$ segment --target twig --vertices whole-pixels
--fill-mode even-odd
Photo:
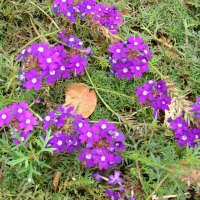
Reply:
[[[141,28],[142,29],[146,31],[153,39],[154,40],[157,42],[158,42],[170,49],[171,49],[176,52],[179,56],[184,56],[184,53],[183,53],[177,49],[168,44],[164,42],[160,39],[158,38],[153,34],[152,34],[150,30],[143,25]]]
[[[146,200],[148,200],[152,198],[153,196],[161,186],[164,182],[170,175],[170,173],[168,173],[158,184],[154,191],[148,196]]]
[[[42,12],[50,19],[57,29],[59,29],[59,27],[52,17],[39,6],[34,3],[33,2],[29,0],[28,3],[29,3],[35,6],[36,7]]]

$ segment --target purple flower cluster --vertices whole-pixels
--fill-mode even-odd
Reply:
[[[188,123],[184,121],[182,117],[179,117],[174,120],[171,120],[170,123],[171,128],[175,133],[175,137],[177,141],[177,144],[182,147],[187,146],[191,147],[195,147],[200,144],[200,129],[196,128],[190,129]]]
[[[110,123],[105,119],[100,120],[91,126],[90,125],[88,120],[83,120],[82,118],[78,117],[77,117],[75,121],[75,124],[76,130],[79,134],[79,138],[82,144],[86,145],[85,146],[79,154],[79,160],[83,162],[87,167],[93,167],[97,166],[100,170],[105,169],[112,168],[116,166],[116,164],[121,162],[121,155],[119,154],[124,148],[124,142],[125,138],[123,134],[124,133],[118,132],[118,131],[114,124]]]
[[[124,42],[117,42],[116,44],[112,44],[108,47],[108,51],[111,53],[111,57],[108,59],[110,60],[111,68],[115,73],[117,77],[121,79],[125,77],[128,80],[135,77],[139,77],[140,78],[144,72],[148,72],[149,68],[148,63],[151,59],[152,57],[152,53],[149,49],[147,45],[143,43],[143,39],[139,36],[135,37],[131,36]]]
[[[200,97],[197,97],[196,99],[196,103],[192,105],[192,110],[195,114],[196,119],[197,118],[200,118]]]
[[[21,141],[23,142],[28,138],[31,133],[31,132],[38,123],[37,118],[34,117],[32,113],[28,110],[28,105],[26,102],[22,101],[19,103],[15,103],[9,106],[10,107],[5,107],[1,110],[0,111],[0,127],[9,126],[11,126],[14,131],[11,132],[11,135],[17,134],[19,133],[20,140],[19,140],[15,138],[13,141],[16,145],[21,143]]]
[[[157,116],[159,110],[167,110],[170,108],[168,107],[171,103],[171,99],[168,95],[167,93],[167,89],[165,81],[161,80],[157,82],[153,80],[149,80],[151,81],[146,82],[141,86],[137,87],[136,91],[135,92],[138,97],[138,101],[142,103],[143,104],[150,103],[151,106],[154,110],[154,116]]]
[[[60,105],[57,107],[57,111],[53,110],[49,112],[44,116],[43,121],[43,128],[45,131],[50,128],[51,128],[52,132],[52,137],[49,141],[47,145],[47,146],[55,149],[54,151],[55,153],[62,152],[66,152],[70,153],[74,152],[74,150],[78,149],[80,145],[80,142],[78,136],[75,131],[74,126],[76,114],[78,116],[74,110],[73,107],[64,107]]]
[[[78,16],[82,19],[89,15],[93,18],[93,20],[102,25],[108,28],[111,32],[111,33],[116,34],[120,24],[123,22],[123,19],[115,6],[105,6],[107,5],[97,3],[95,0],[84,0],[80,1],[77,3],[74,2],[74,0],[54,0],[53,10],[57,16],[60,12],[62,14],[66,17],[72,22],[76,22],[76,16]]]
[[[18,60],[22,59],[25,63],[19,73],[19,77],[18,78],[20,82],[27,90],[32,89],[36,90],[40,90],[42,86],[42,81],[45,80],[46,84],[50,85],[54,84],[58,79],[62,78],[66,79],[70,77],[72,72],[76,75],[84,73],[84,69],[88,64],[87,60],[88,50],[84,51],[77,51],[72,50],[68,52],[65,50],[64,46],[60,45],[52,46],[46,43],[41,42],[39,43],[34,43],[22,51],[18,57]],[[62,31],[59,36],[64,40],[65,44],[71,48],[82,49],[82,42],[78,38],[74,36],[70,36],[69,38],[65,37],[62,38]],[[74,42],[71,42],[73,38]]]
[[[55,148],[55,153],[60,152],[68,152],[70,153],[77,149],[81,146],[81,151],[79,154],[79,160],[83,162],[86,167],[93,167],[97,166],[101,170],[115,167],[117,163],[121,163],[121,155],[119,154],[124,148],[124,142],[125,138],[122,132],[118,132],[118,131],[114,124],[110,123],[105,119],[100,120],[92,125],[90,125],[90,121],[87,119],[83,119],[82,115],[77,115],[73,108],[74,107],[68,107],[58,106],[58,110],[57,112],[53,110],[43,117],[43,128],[45,131],[50,128],[51,128],[53,134],[51,139],[48,144],[51,148]]]

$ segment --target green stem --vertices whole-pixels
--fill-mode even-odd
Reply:
[[[57,29],[61,29],[59,27],[50,15],[42,9],[42,8],[31,1],[29,0],[28,2],[36,7],[42,12],[50,19]]]
[[[29,107],[28,106],[28,110],[32,112],[40,121],[43,121],[42,117]]]
[[[106,107],[106,108],[114,114],[119,118],[119,114],[112,109],[104,100],[99,93],[97,89],[96,91],[95,89],[96,93],[102,102]],[[90,82],[94,89],[95,88],[96,88],[88,72],[86,68],[85,69],[85,70]]]
[[[132,99],[132,100],[136,99],[134,97],[126,95],[126,94],[119,93],[115,91],[110,90],[102,88],[93,87],[89,87],[96,90],[99,90],[109,93],[117,94],[115,95],[121,96]]]
[[[163,79],[167,78],[155,67],[155,66],[150,63],[149,66],[150,64],[150,68],[151,68]]]

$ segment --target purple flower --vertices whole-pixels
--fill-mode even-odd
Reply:
[[[44,51],[43,53],[38,55],[38,61],[40,65],[40,66],[43,70],[48,69],[53,70],[57,68],[61,63],[61,58],[54,48],[52,47],[50,47],[50,48]]]
[[[61,71],[56,69],[51,70],[47,69],[43,71],[42,74],[43,77],[46,77],[46,83],[50,85],[53,84],[55,84],[56,80],[60,78],[61,76]]]
[[[195,117],[198,118],[200,118],[200,97],[197,97],[196,99],[196,103],[191,106],[192,107],[192,111],[195,113]]]
[[[4,107],[3,110],[0,111],[0,127],[3,127],[5,125],[9,125],[11,119],[11,115],[10,110],[8,107]]]
[[[176,119],[171,121],[170,123],[171,129],[177,133],[178,134],[182,134],[183,131],[187,131],[189,128],[188,123],[183,120],[182,117],[177,117]]]
[[[115,72],[119,79],[120,78],[124,78],[124,77],[128,80],[135,77],[141,78],[143,73],[144,73],[148,72],[149,68],[148,63],[151,59],[152,57],[152,52],[149,50],[147,45],[143,43],[143,39],[141,37],[137,36],[135,37],[131,36],[124,42],[118,42],[115,44],[109,45],[108,50],[111,54],[110,61],[111,65],[111,69]]]
[[[95,165],[93,156],[93,152],[89,149],[85,148],[82,150],[83,151],[79,153],[79,160],[83,162],[84,162],[87,167],[94,167]]]
[[[52,138],[51,138],[47,145],[48,146],[52,147],[50,148],[55,148],[54,152],[56,153],[61,152],[67,151],[66,150],[66,145],[65,141],[67,136],[66,135],[65,133],[58,132],[52,136],[54,137]]]
[[[37,90],[41,89],[42,85],[42,77],[38,75],[38,73],[37,69],[31,69],[31,70],[25,73],[25,77],[27,80],[25,84],[24,85],[28,90],[34,88],[36,90]]]
[[[126,53],[129,51],[125,48],[124,47],[124,43],[122,42],[118,42],[114,45],[110,45],[108,49],[110,53],[111,52],[112,53],[112,57],[117,60],[121,58],[126,57]]]
[[[165,111],[165,110],[169,110],[169,106],[167,106],[171,104],[171,98],[166,96],[167,95],[164,95],[157,97],[155,100],[151,102],[152,109],[153,108],[157,110],[160,110],[158,109]]]
[[[43,121],[43,129],[46,131],[49,127],[50,126],[53,124],[54,124],[56,116],[56,114],[54,110],[50,111],[47,115],[44,116]]]
[[[114,190],[106,189],[105,193],[113,200],[118,200],[120,197],[120,193],[118,192],[112,191]]]
[[[123,182],[123,180],[120,176],[121,172],[119,171],[114,171],[114,175],[110,175],[109,178],[108,183],[112,185],[112,186],[116,186],[117,184],[121,185]]]
[[[87,67],[88,64],[86,59],[81,56],[74,56],[70,58],[69,61],[69,70],[71,71],[75,71],[76,74],[83,74],[84,72],[84,68]]]
[[[17,118],[25,113],[28,107],[28,104],[26,102],[22,101],[18,104],[19,103],[14,103],[10,106],[10,110],[14,112],[13,113],[12,116]]]
[[[102,176],[103,176],[101,171],[97,171],[93,173],[92,176],[96,181],[101,181],[102,180]]]
[[[19,117],[19,121],[20,121],[19,125],[20,129],[22,129],[27,132],[28,131],[29,131],[33,130],[34,126],[36,126],[38,123],[37,118],[33,117],[32,113],[30,111],[26,111],[24,114]]]
[[[136,92],[135,92],[137,96],[138,94],[138,101],[142,103],[143,104],[145,104],[147,100],[148,101],[153,101],[155,99],[153,89],[152,91],[151,87],[148,86],[150,85],[145,85],[142,87],[137,87]]]
[[[23,143],[26,139],[27,141],[27,139],[30,135],[32,133],[28,132],[21,132],[20,135],[20,140],[16,138],[13,139],[13,143],[16,145],[17,145],[21,144],[21,140]],[[28,142],[24,145],[28,146],[30,144]]]

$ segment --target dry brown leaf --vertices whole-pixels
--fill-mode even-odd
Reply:
[[[59,180],[62,174],[62,173],[58,171],[58,173],[57,171],[54,175],[53,182],[54,192],[58,191],[57,190],[58,184],[59,184]]]
[[[173,49],[173,44],[171,40],[165,36],[163,35],[162,34],[159,38],[159,39],[161,42],[161,43],[165,45],[170,54],[172,58],[178,58],[179,56],[179,54],[174,50]]]
[[[85,84],[83,83],[74,83],[70,85],[67,88],[65,95],[65,102],[64,106],[73,106],[77,112],[77,113],[82,115],[84,118],[88,118],[94,111],[96,107],[97,101],[96,93]]]

